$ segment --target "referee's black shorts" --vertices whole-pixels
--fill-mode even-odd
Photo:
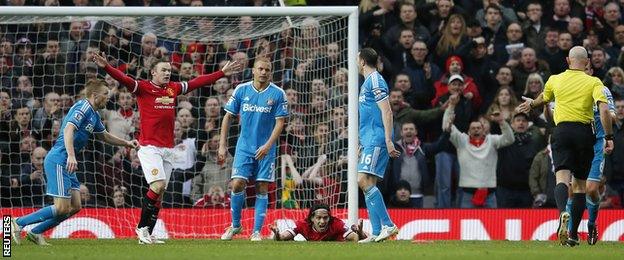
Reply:
[[[555,171],[564,170],[570,170],[576,179],[586,180],[588,176],[594,155],[593,148],[595,141],[595,136],[591,125],[574,122],[561,122],[554,128],[551,140],[551,144],[553,160]]]

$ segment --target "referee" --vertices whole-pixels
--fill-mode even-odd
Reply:
[[[590,65],[586,49],[580,46],[574,46],[566,59],[570,68],[559,74],[551,76],[546,83],[543,93],[534,100],[528,99],[517,108],[518,111],[527,113],[532,109],[556,100],[554,111],[554,120],[555,126],[551,138],[551,146],[556,175],[555,200],[560,213],[557,234],[562,245],[566,245],[568,238],[568,225],[571,215],[565,211],[568,194],[569,177],[573,174],[572,185],[573,194],[571,211],[573,227],[569,236],[576,240],[578,236],[577,231],[585,206],[585,185],[590,169],[594,153],[593,148],[595,141],[594,130],[592,126],[594,105],[598,106],[600,113],[600,118],[606,134],[605,151],[610,152],[613,147],[613,130],[606,97],[603,91],[603,84],[598,78],[585,74],[585,68]]]

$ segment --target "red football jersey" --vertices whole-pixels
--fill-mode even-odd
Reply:
[[[174,147],[174,127],[176,118],[177,104],[177,96],[191,91],[197,88],[214,83],[218,79],[224,76],[224,72],[220,71],[207,75],[203,75],[187,82],[170,82],[165,86],[160,86],[156,85],[150,81],[144,80],[137,81],[129,77],[122,72],[108,65],[104,68],[111,76],[129,89],[128,90],[136,95],[140,115],[140,129],[139,142],[141,146],[152,145],[158,147],[165,147],[170,148]]]
[[[344,241],[347,235],[352,232],[345,224],[342,220],[336,218],[332,218],[327,229],[323,232],[318,232],[313,229],[305,220],[301,220],[297,221],[295,229],[290,231],[293,235],[300,234],[304,237],[309,241]]]

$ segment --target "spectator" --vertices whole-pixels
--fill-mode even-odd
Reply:
[[[112,198],[114,208],[125,208],[129,206],[127,201],[126,200],[127,192],[127,188],[123,186],[115,185],[114,189],[113,190],[113,200]]]
[[[460,208],[469,208],[480,207],[497,208],[494,192],[497,183],[496,178],[496,163],[498,160],[497,150],[507,146],[514,142],[514,138],[512,130],[508,123],[500,116],[491,119],[500,125],[503,135],[498,135],[484,134],[483,126],[479,121],[475,120],[470,123],[470,127],[467,134],[459,131],[455,125],[451,126],[450,142],[457,148],[457,155],[461,172],[459,176],[459,183],[458,200]],[[444,123],[452,122],[453,114],[453,109],[448,109],[445,113]],[[454,79],[459,78],[459,75],[451,79],[455,80],[454,85],[458,85],[462,82]]]
[[[3,131],[8,129],[8,124],[10,123],[12,115],[11,114],[12,105],[11,101],[11,97],[8,92],[2,91],[0,91],[0,129],[1,127]]]
[[[604,10],[604,14],[603,19],[605,20],[600,22],[602,26],[597,26],[600,30],[599,34],[601,35],[603,39],[606,39],[611,42],[615,42],[614,34],[615,28],[621,24],[621,5],[615,2],[610,2],[605,5]]]
[[[536,48],[530,47],[535,50],[539,50],[539,55],[538,55],[540,59],[547,59],[556,54],[559,50],[558,45],[557,46],[559,36],[559,32],[560,31],[555,28],[547,28],[545,33],[544,41],[539,44],[543,47]]]
[[[397,158],[392,158],[384,180],[385,190],[393,192],[400,190],[402,181],[407,183],[409,188],[409,206],[415,208],[423,208],[423,195],[425,186],[432,182],[427,165],[427,160],[431,158],[445,147],[448,142],[449,134],[446,130],[435,143],[422,143],[418,137],[418,131],[415,124],[411,122],[403,122],[401,130],[401,139],[396,142],[396,147],[402,154]]]
[[[410,77],[409,79],[412,91],[403,90],[405,94],[412,92],[412,98],[408,98],[408,102],[416,109],[425,109],[430,107],[430,102],[433,98],[435,94],[435,90],[433,86],[434,81],[440,78],[442,74],[440,68],[434,63],[427,61],[427,57],[429,52],[428,48],[424,41],[416,40],[411,48],[411,59],[404,71]],[[395,79],[395,87],[399,82],[398,73]]]
[[[414,4],[409,2],[400,2],[398,6],[399,12],[400,23],[393,26],[384,34],[383,39],[385,49],[392,49],[397,43],[395,39],[398,39],[400,34],[404,28],[409,29],[414,32],[414,38],[422,41],[427,42],[430,38],[430,34],[427,28],[421,24],[421,22],[417,19],[418,15]]]
[[[506,33],[504,39],[495,43],[494,46],[495,50],[494,53],[496,56],[496,61],[500,64],[505,64],[508,66],[515,66],[519,62],[521,51],[525,46],[523,39],[523,34],[522,29],[519,23],[510,23],[506,28]]]
[[[389,29],[400,22],[394,10],[395,0],[380,0],[375,7],[364,13],[360,14],[359,19],[359,27],[361,31],[359,38],[362,45],[368,47],[373,47],[374,49],[381,50],[381,36],[389,30]]]
[[[511,68],[506,66],[502,66],[496,70],[498,71],[495,76],[495,80],[496,82],[493,87],[491,85],[490,88],[492,88],[489,92],[484,94],[484,103],[491,105],[497,98],[497,92],[502,88],[513,88],[513,74]],[[488,108],[483,108],[480,110],[486,113]]]
[[[584,34],[583,22],[580,18],[576,17],[572,17],[569,23],[568,24],[567,31],[571,34],[572,38],[573,45],[582,45],[583,43],[583,39],[587,38],[585,32]]]
[[[497,172],[497,186],[496,193],[497,203],[499,208],[530,208],[533,202],[533,198],[529,184],[529,175],[533,159],[542,148],[544,141],[540,131],[533,127],[529,128],[529,114],[518,113],[513,116],[511,126],[514,133],[514,142],[509,146],[499,149],[499,154]]]
[[[439,0],[434,3],[426,4],[417,10],[421,15],[421,22],[427,22],[428,26],[427,28],[431,35],[439,35],[442,31],[446,30],[447,24],[450,24],[452,14],[453,15],[461,15],[465,12],[462,8],[454,4],[453,0]]]
[[[535,51],[531,48],[524,48],[521,53],[520,63],[512,71],[514,82],[514,88],[513,86],[514,93],[522,93],[526,85],[526,81],[529,74],[534,73],[538,73],[543,79],[548,78],[551,74],[551,70],[549,70],[548,65],[542,61],[537,58]],[[561,63],[562,59],[557,62]],[[547,38],[548,40],[548,33]]]
[[[413,123],[419,125],[424,125],[430,123],[439,119],[442,115],[444,110],[448,104],[443,105],[443,106],[427,110],[416,110],[410,107],[408,103],[406,103],[403,96],[403,92],[399,89],[393,88],[390,93],[389,99],[390,103],[393,113],[394,124],[395,133],[400,133],[404,123]],[[399,136],[396,137],[398,141]]]
[[[461,75],[464,82],[463,94],[465,98],[471,101],[474,110],[478,112],[478,109],[481,105],[482,99],[478,90],[478,86],[474,83],[474,79],[470,77],[463,74],[464,64],[462,60],[459,56],[452,56],[447,59],[445,68],[446,72],[439,80],[434,83],[436,93],[435,97],[432,101],[432,105],[435,106],[440,102],[440,97],[448,93],[449,89],[448,86],[449,82],[449,78],[454,75]]]
[[[19,107],[20,106],[26,106],[32,109],[38,108],[40,105],[39,101],[34,98],[32,84],[28,76],[23,75],[17,78],[17,82],[16,86],[13,90],[12,97],[13,95],[13,103],[17,103]]]
[[[3,89],[10,90],[13,86],[12,82],[13,72],[10,65],[9,60],[9,56],[0,56],[0,88]]]
[[[450,208],[453,191],[451,190],[453,177],[453,174],[459,174],[460,171],[458,162],[456,149],[452,145],[447,145],[444,150],[438,153],[435,158],[436,172],[435,182],[436,194],[436,206],[439,208]],[[476,114],[473,110],[470,100],[464,97],[463,93],[465,88],[464,79],[459,75],[452,75],[449,84],[449,92],[440,98],[440,102],[445,102],[451,100],[455,106],[447,109],[452,109],[456,116],[454,122],[456,127],[462,131],[467,131],[472,119]],[[438,124],[442,125],[443,121]],[[442,103],[437,106],[442,106]],[[439,134],[432,136],[439,136]]]
[[[88,31],[84,31],[84,25],[82,21],[75,21],[70,23],[68,34],[66,38],[62,41],[61,48],[61,52],[66,54],[66,73],[78,73],[81,59],[85,52],[88,46],[88,37],[89,39]]]
[[[35,111],[34,116],[32,120],[32,128],[40,132],[46,131],[50,131],[51,122],[54,120],[62,120],[63,115],[61,110],[60,103],[60,95],[54,92],[50,92],[45,95],[43,106]]]
[[[523,96],[534,99],[535,98],[543,91],[544,87],[544,82],[541,76],[537,73],[531,73],[527,78],[525,88],[523,94]]]
[[[563,32],[559,34],[557,43],[558,51],[548,58],[545,59],[548,63],[550,70],[553,74],[559,74],[567,69],[567,64],[561,61],[565,59],[568,55],[569,50],[572,48],[573,44],[572,39],[572,35],[567,32]],[[558,0],[563,1],[565,0]]]
[[[482,97],[484,106],[482,108],[486,108],[493,98],[492,96],[496,89],[495,74],[500,66],[490,54],[489,56],[485,39],[481,36],[477,36],[474,41],[476,43],[470,53],[470,57],[466,60],[465,73],[473,78],[480,94]]]
[[[176,144],[173,149],[174,153],[172,165],[173,170],[171,174],[171,179],[163,196],[162,203],[164,207],[188,207],[192,206],[191,199],[191,181],[194,176],[196,161],[196,155],[197,151],[195,138],[188,138],[183,127],[183,124],[179,120],[175,122],[174,133],[174,143]],[[185,109],[177,113],[181,114]]]
[[[474,44],[466,35],[466,26],[464,18],[458,14],[453,14],[448,19],[448,25],[443,27],[440,36],[434,37],[429,45],[428,49],[433,51],[432,60],[435,61],[438,67],[443,67],[445,62],[452,56],[467,57]],[[447,1],[448,0],[442,0],[438,2]]]
[[[43,53],[38,53],[33,70],[33,84],[35,88],[35,97],[39,98],[50,92],[55,92],[62,93],[66,92],[64,86],[71,86],[70,76],[66,73],[65,66],[67,63],[64,56],[61,55],[59,41],[58,39],[51,37],[46,41],[46,46]],[[71,94],[75,94],[69,91],[73,89],[66,89]]]
[[[413,30],[408,28],[402,28],[397,38],[398,44],[391,47],[387,50],[386,55],[391,63],[385,65],[392,71],[400,71],[407,67],[410,54],[411,48],[415,40],[415,34]]]
[[[211,187],[205,195],[200,199],[195,202],[194,207],[203,208],[215,208],[224,209],[230,207],[230,200],[229,196],[225,193],[223,187],[216,185]]]
[[[512,89],[508,87],[502,87],[496,92],[496,97],[491,105],[488,110],[487,115],[492,115],[496,116],[499,114],[505,120],[509,122],[511,121],[514,110],[518,105],[519,103]],[[493,132],[498,133],[498,130]]]
[[[18,107],[13,109],[13,119],[10,123],[2,125],[3,129],[0,129],[1,140],[6,141],[6,150],[9,151],[10,160],[11,164],[19,164],[22,162],[27,162],[31,152],[34,147],[30,147],[31,143],[36,143],[37,139],[41,138],[40,132],[32,128],[31,121],[31,110],[27,107]],[[23,146],[26,154],[20,154],[20,151]]]
[[[607,54],[603,48],[599,47],[592,50],[591,49],[590,59],[593,72],[593,76],[597,77],[600,79],[604,79],[606,74],[610,67],[609,65],[609,61],[607,55]]]
[[[394,80],[393,89],[401,90],[406,101],[406,105],[413,107],[419,107],[422,106],[417,103],[418,94],[414,91],[415,87],[413,88],[408,75],[404,73],[400,73],[395,76]],[[430,88],[431,91],[428,92],[433,93],[433,88]],[[427,87],[422,87],[425,88]],[[425,99],[427,98],[422,98]]]
[[[552,26],[556,28],[561,31],[565,31],[571,18],[570,11],[571,13],[571,6],[569,0],[555,0],[553,9],[554,15],[548,19],[548,23],[554,25]],[[560,72],[555,72],[558,73]]]
[[[552,163],[552,151],[550,145],[550,137],[549,140],[549,145],[543,150],[537,153],[533,159],[529,173],[529,183],[530,189],[533,199],[533,207],[546,208],[555,208],[556,206],[554,195],[554,188],[556,184],[556,181]]]
[[[616,113],[616,117],[614,129],[614,150],[610,155],[606,156],[605,167],[604,171],[607,178],[607,184],[620,195],[620,202],[624,202],[624,126],[624,101],[622,95],[615,100]]]
[[[619,25],[615,27],[614,32],[614,42],[612,42],[612,46],[608,47],[607,48],[606,50],[610,57],[614,59],[620,55],[621,51],[624,46],[624,25]]]
[[[281,174],[280,179],[282,186],[281,197],[280,201],[283,208],[294,209],[300,208],[299,201],[299,197],[303,196],[299,192],[303,183],[303,179],[296,168],[292,157],[288,154],[283,154],[280,161],[281,165],[280,170]]]
[[[502,5],[500,0],[483,0],[482,2],[484,8],[477,11],[476,14],[476,19],[480,22],[482,27],[487,27],[486,14],[487,16],[487,7],[491,5],[497,6],[500,10],[502,17],[503,22],[506,24],[514,23],[518,21],[518,17],[517,17],[515,12],[513,8],[506,7]]]
[[[178,110],[177,115],[177,122],[179,122],[181,130],[186,137],[197,137],[197,132],[193,129],[195,129],[196,120],[193,116],[190,110],[186,108],[182,108]],[[218,102],[215,99],[214,102]]]
[[[104,204],[98,203],[95,198],[96,197],[92,195],[88,187],[83,183],[81,183],[79,188],[80,194],[80,198],[82,207],[89,208],[101,207],[106,204]]]
[[[118,93],[117,102],[119,109],[115,110],[107,110],[101,111],[102,115],[102,119],[106,120],[106,127],[110,133],[116,136],[125,140],[131,140],[132,135],[134,131],[133,120],[136,113],[134,109],[135,100],[131,93],[125,91]]]
[[[320,154],[317,158],[315,163],[311,166],[301,175],[304,180],[311,184],[314,189],[314,204],[324,204],[333,206],[337,206],[340,198],[340,189],[341,187],[340,182],[335,179],[330,169],[328,161],[328,156],[325,154]]]
[[[610,68],[606,76],[603,81],[604,81],[605,85],[606,86],[610,89],[613,94],[620,97],[624,97],[624,70],[621,69],[623,68],[617,67],[613,67],[611,68]]]
[[[18,40],[15,45],[16,50],[13,65],[14,75],[18,76],[22,75],[33,76],[33,68],[35,61],[33,51],[33,47],[29,38],[23,37]]]
[[[484,7],[485,17],[485,23],[482,23],[483,32],[483,36],[488,43],[496,43],[504,41],[505,37],[505,24],[502,19],[502,11],[499,5],[495,4],[491,4]]]
[[[215,134],[202,146],[201,153],[206,159],[205,163],[200,173],[195,176],[192,181],[191,198],[194,203],[203,198],[206,194],[209,194],[210,189],[218,185],[222,190],[227,190],[231,172],[231,168],[232,156],[228,154],[224,163],[222,164],[218,164],[217,159],[217,150],[219,142],[219,134]]]
[[[28,207],[41,207],[44,205],[45,187],[45,181],[43,163],[48,151],[41,147],[35,147],[30,155],[30,163],[23,164],[21,168],[20,184],[21,186],[21,205]]]
[[[410,183],[404,180],[400,180],[397,185],[393,195],[388,205],[389,208],[422,208],[422,197],[420,197],[420,207],[414,206],[414,203],[412,201],[411,189]]]
[[[546,36],[547,30],[546,25],[543,21],[543,5],[538,1],[529,2],[526,8],[526,13],[527,19],[523,22],[522,26],[526,41],[527,45],[531,48],[535,50],[540,54],[543,48],[543,43]]]

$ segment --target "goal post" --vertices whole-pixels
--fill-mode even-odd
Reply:
[[[358,6],[304,7],[19,7],[7,6],[0,8],[0,26],[4,25],[38,23],[68,23],[76,20],[85,20],[104,21],[114,24],[119,24],[122,17],[143,18],[156,18],[165,20],[169,17],[187,17],[186,21],[191,21],[196,18],[210,20],[216,28],[213,35],[206,35],[195,27],[182,29],[170,33],[179,40],[184,38],[195,39],[200,36],[222,40],[234,39],[240,40],[241,35],[228,35],[235,30],[229,27],[235,26],[236,18],[243,16],[250,16],[254,18],[258,29],[249,32],[247,36],[253,39],[268,37],[273,34],[279,33],[279,19],[288,20],[290,26],[299,28],[306,22],[305,17],[313,17],[324,23],[323,17],[340,17],[342,23],[327,19],[328,23],[334,22],[335,30],[346,31],[346,39],[332,39],[336,41],[344,41],[344,50],[347,73],[347,102],[343,106],[346,115],[347,147],[346,157],[347,164],[346,177],[346,190],[339,190],[347,198],[346,209],[340,212],[346,212],[349,224],[356,224],[358,219],[358,194],[357,173],[358,151],[358,112],[359,78],[356,59],[359,50],[358,41]],[[317,118],[321,115],[302,115],[302,118]],[[309,127],[309,135],[316,126],[307,124],[307,119],[305,127]],[[294,76],[297,68],[291,64],[289,69]],[[327,31],[327,37],[337,37],[333,31]],[[332,79],[318,76],[328,84]],[[276,179],[280,178],[280,170],[275,170]],[[340,93],[339,90],[330,89],[329,93]],[[313,59],[308,63],[323,63]],[[195,127],[202,128],[205,126],[196,124]],[[154,29],[163,30],[163,28],[154,26]],[[314,93],[303,93],[312,97]],[[327,102],[335,97],[329,96]],[[214,64],[213,68],[218,68],[218,64]],[[226,56],[233,53],[225,52]],[[180,27],[185,27],[183,21]],[[305,79],[310,81],[315,77]],[[35,43],[40,47],[42,43]],[[324,124],[331,125],[328,121]],[[91,149],[88,145],[85,149]],[[201,150],[202,146],[196,149]],[[328,120],[332,120],[330,115]]]

